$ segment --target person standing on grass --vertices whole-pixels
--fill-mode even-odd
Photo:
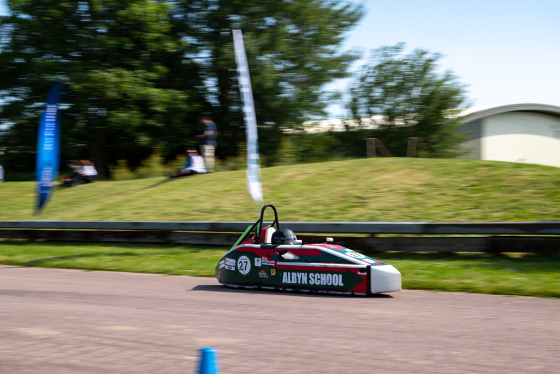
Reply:
[[[209,116],[205,116],[200,119],[204,126],[204,132],[201,134],[195,136],[201,140],[201,150],[206,166],[207,172],[214,172],[215,156],[215,149],[217,145],[217,130],[216,125]]]

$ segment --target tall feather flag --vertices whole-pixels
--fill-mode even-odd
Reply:
[[[263,198],[259,159],[258,140],[257,124],[253,98],[248,66],[242,33],[240,29],[233,29],[234,47],[238,73],[238,80],[243,106],[244,117],[246,128],[247,150],[247,170],[248,188],[251,195],[255,201],[262,202]]]
[[[35,213],[40,213],[47,202],[52,192],[54,184],[58,174],[60,155],[60,130],[58,108],[58,102],[61,89],[61,85],[57,83],[52,85],[49,91],[45,108],[40,118],[38,137],[36,165],[37,199],[37,203]]]

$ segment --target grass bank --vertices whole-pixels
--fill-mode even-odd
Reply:
[[[347,221],[426,222],[551,221],[560,219],[560,169],[542,166],[472,160],[459,160],[387,158],[383,159],[366,159],[286,166],[262,169],[263,190],[266,203],[271,203],[278,207],[281,221],[313,221],[320,222]],[[58,187],[40,217],[33,216],[34,182],[9,182],[0,184],[0,220],[94,220],[117,221],[254,221],[258,210],[247,192],[245,171],[230,171],[170,180],[163,177],[123,181],[101,182],[70,188]]]

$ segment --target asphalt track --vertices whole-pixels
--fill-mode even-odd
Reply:
[[[491,373],[560,373],[560,300],[535,298],[404,290],[390,296],[370,297],[326,296],[277,292],[233,290],[222,287],[212,278],[16,267],[0,266],[0,373],[196,373],[200,347],[216,347],[220,373]]]

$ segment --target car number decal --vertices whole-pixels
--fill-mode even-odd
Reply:
[[[240,273],[244,275],[248,274],[251,268],[251,263],[247,256],[241,256],[238,260],[237,262],[237,266]]]

